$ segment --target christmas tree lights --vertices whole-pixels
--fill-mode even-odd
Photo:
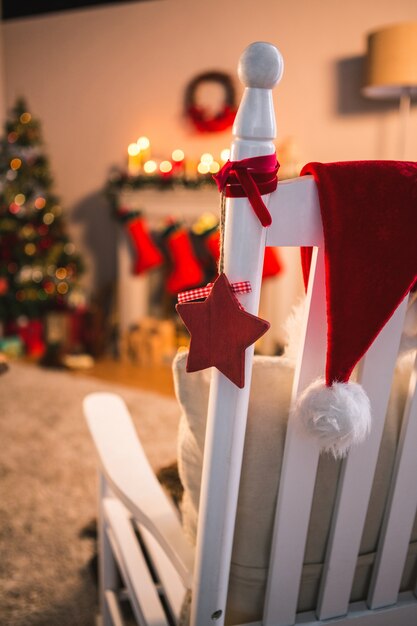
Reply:
[[[59,199],[52,191],[52,181],[48,160],[44,153],[40,125],[27,109],[24,100],[19,99],[5,124],[5,135],[0,142],[0,320],[7,331],[25,320],[41,319],[49,309],[66,308],[79,301],[81,291],[77,281],[82,269],[81,260],[68,236]]]

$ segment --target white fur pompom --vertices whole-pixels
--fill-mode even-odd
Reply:
[[[296,418],[302,426],[304,431],[318,441],[322,450],[332,453],[335,458],[340,458],[345,456],[352,445],[363,442],[371,430],[371,415],[369,399],[362,386],[355,382],[342,383],[334,382],[330,388],[326,386],[324,380],[320,378],[307,387],[298,399],[293,410]]]

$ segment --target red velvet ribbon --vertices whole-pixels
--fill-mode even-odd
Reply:
[[[261,196],[275,191],[278,183],[277,174],[279,168],[279,164],[275,153],[270,155],[248,158],[238,161],[227,161],[219,172],[213,176],[220,191],[225,193],[226,197],[247,197],[263,227],[269,226],[272,222],[271,216],[263,201]]]

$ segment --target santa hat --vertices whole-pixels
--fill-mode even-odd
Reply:
[[[360,385],[349,381],[352,371],[412,287],[417,277],[417,163],[388,161],[361,161],[324,164],[312,162],[303,168],[301,175],[313,174],[317,184],[324,232],[327,314],[327,348],[325,380],[315,382],[302,393],[294,410],[308,431],[317,437],[323,449],[331,452],[337,457],[344,456],[351,445],[364,439],[370,430],[370,409],[368,397]],[[305,283],[308,278],[311,249],[302,249],[302,260]]]

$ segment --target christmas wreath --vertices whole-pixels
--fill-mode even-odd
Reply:
[[[232,126],[237,111],[234,85],[230,76],[223,72],[216,72],[213,71],[200,74],[193,79],[188,85],[185,92],[185,113],[187,118],[190,119],[196,129],[200,132],[220,132]],[[221,108],[212,117],[203,106],[196,105],[196,94],[199,87],[205,82],[212,82],[217,83],[223,88],[224,94],[224,99]]]

